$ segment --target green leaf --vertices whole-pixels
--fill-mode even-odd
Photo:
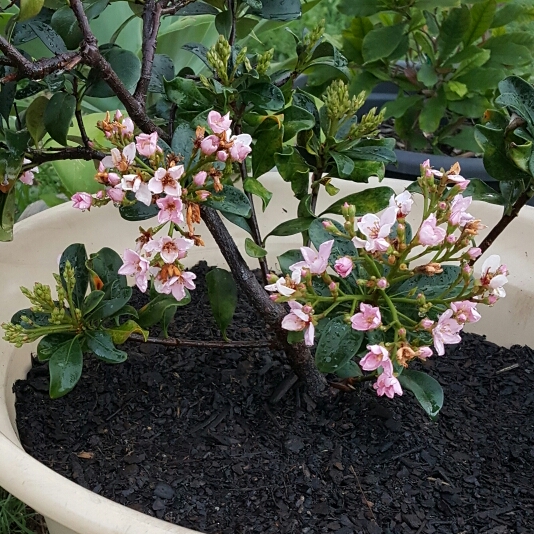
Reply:
[[[251,210],[250,202],[244,193],[240,190],[232,186],[225,185],[222,191],[216,193],[212,191],[212,195],[205,201],[205,205],[221,211],[238,215],[247,218],[250,216]]]
[[[159,208],[155,203],[148,206],[142,202],[136,201],[135,204],[129,205],[121,205],[119,208],[119,213],[124,220],[133,221],[138,221],[150,219],[156,216],[159,212]],[[129,191],[126,196],[129,200],[134,200],[135,196]]]
[[[208,272],[206,276],[208,295],[214,318],[221,332],[224,339],[227,340],[226,331],[232,320],[237,304],[237,286],[231,273],[223,269],[217,268]]]
[[[462,192],[463,196],[471,196],[474,200],[487,202],[492,204],[503,205],[504,201],[502,195],[489,186],[487,183],[479,179],[470,179],[470,182],[466,189]]]
[[[261,18],[270,20],[283,21],[288,21],[298,19],[301,15],[301,4],[300,0],[262,0]]]
[[[245,251],[248,256],[255,258],[262,258],[266,256],[267,252],[265,249],[258,245],[251,239],[247,237],[245,240]]]
[[[342,153],[354,160],[372,161],[389,164],[397,161],[396,155],[393,149],[386,146],[366,146],[358,145]],[[355,162],[358,166],[359,163]]]
[[[434,87],[438,81],[438,76],[432,64],[426,64],[426,63],[422,65],[417,74],[417,80],[424,84],[428,88]]]
[[[38,38],[53,54],[61,54],[67,52],[67,48],[63,40],[53,29],[50,25],[43,22],[32,21],[27,24],[29,24]]]
[[[349,378],[353,377],[364,376],[360,367],[355,361],[351,359],[342,367],[338,368],[334,371],[337,376],[341,378]]]
[[[85,298],[81,307],[82,314],[85,315],[89,313],[95,309],[100,303],[103,299],[105,295],[105,292],[100,290],[94,290],[89,293]]]
[[[275,153],[282,151],[282,142],[284,134],[284,126],[276,123],[272,125],[266,125],[265,121],[258,129],[256,133],[256,141],[252,148],[252,165],[253,177],[257,178],[269,171],[275,166]]]
[[[40,362],[48,361],[56,351],[60,345],[70,340],[76,336],[73,332],[72,334],[66,333],[62,333],[60,334],[49,334],[43,337],[39,342],[37,348],[37,357]]]
[[[119,269],[123,264],[123,261],[119,254],[110,248],[104,247],[96,253],[91,254],[86,263],[87,268],[92,272],[93,276],[96,275],[105,286],[112,284],[115,280],[119,280],[119,285],[123,287],[127,287],[127,280],[126,276],[117,274]]]
[[[194,141],[196,136],[195,132],[188,122],[182,120],[178,120],[174,131],[171,143],[171,148],[174,153],[183,157],[183,163],[186,167],[189,164],[194,147]]]
[[[379,187],[369,188],[357,193],[352,194],[338,200],[321,213],[321,216],[327,213],[342,215],[342,206],[346,203],[356,206],[356,216],[362,216],[368,213],[376,213],[388,207],[391,196],[395,194],[394,190],[389,187]]]
[[[54,94],[48,102],[44,111],[43,118],[44,125],[50,137],[63,146],[67,146],[67,136],[74,114],[76,106],[76,98],[72,95],[63,92],[59,92]]]
[[[457,280],[460,273],[460,267],[451,265],[442,265],[443,272],[432,276],[422,275],[417,275],[405,281],[397,288],[396,293],[400,294],[407,294],[416,287],[418,293],[423,293],[428,300],[436,298],[453,284]],[[463,286],[456,285],[446,298],[451,298],[463,290]]]
[[[447,106],[447,101],[444,90],[441,88],[437,95],[425,100],[423,104],[423,108],[419,117],[419,125],[422,131],[426,133],[432,133],[436,131],[440,125],[440,123],[445,114]]]
[[[344,322],[343,317],[339,316],[331,320],[323,330],[318,342],[315,354],[315,362],[318,369],[324,373],[331,373],[342,368],[355,356],[363,341],[364,337],[364,333],[353,329],[350,324]]]
[[[405,370],[399,375],[398,379],[403,388],[410,390],[415,396],[418,401],[427,414],[433,419],[436,417],[443,405],[444,396],[441,385],[433,378],[427,374],[419,371]]]
[[[300,199],[306,196],[309,190],[310,174],[310,169],[308,165],[299,153],[292,146],[284,146],[282,151],[275,154],[274,159],[278,170],[284,181],[291,183],[291,186],[296,198]]]
[[[20,9],[17,21],[20,22],[27,20],[36,16],[39,14],[44,4],[44,0],[20,0]]]
[[[463,5],[462,7],[456,8],[451,10],[443,21],[440,28],[438,39],[438,52],[439,58],[443,61],[449,57],[462,42],[463,37],[469,30],[471,23],[471,17],[470,12],[467,6]]]
[[[189,292],[186,291],[186,297],[178,302],[172,295],[159,294],[147,304],[139,310],[138,324],[144,328],[148,328],[160,322],[169,308],[171,308],[175,311],[177,307],[180,307],[188,304],[191,299]]]
[[[35,312],[28,308],[20,310],[13,315],[10,322],[15,325],[20,325],[27,329],[31,329],[36,327],[34,326],[48,326],[51,324],[49,322],[50,314],[42,312]],[[32,323],[32,324],[22,320],[23,316],[28,318]]]
[[[342,225],[336,221],[331,220],[327,218],[322,218],[320,219],[315,219],[311,224],[308,230],[310,239],[315,248],[319,249],[320,245],[325,242],[333,239],[334,241],[331,252],[329,262],[333,265],[336,259],[343,256],[357,256],[357,252],[351,240],[341,237],[334,236],[325,229],[322,223],[323,221],[330,220],[339,231],[346,233]]]
[[[340,12],[346,15],[350,15],[358,17],[367,17],[375,14],[380,12],[381,8],[380,4],[375,0],[341,0],[338,8]]]
[[[227,40],[229,39],[232,27],[232,13],[229,9],[225,9],[217,14],[215,17],[215,25],[216,29],[219,34],[224,36]]]
[[[478,39],[484,35],[491,25],[495,14],[497,5],[496,0],[488,0],[483,2],[475,4],[471,7],[471,21],[469,29],[463,36],[463,42],[465,46],[475,42]]]
[[[507,108],[511,111],[516,113],[530,124],[531,135],[534,131],[534,90],[533,86],[518,76],[509,76],[498,84],[500,95],[496,98],[496,103]]]
[[[248,178],[244,181],[243,186],[245,192],[253,194],[257,196],[262,199],[263,210],[264,212],[269,203],[272,197],[272,193],[265,188],[257,179],[253,178]]]
[[[133,52],[123,49],[118,46],[113,46],[109,48],[100,47],[100,51],[129,92],[133,92],[140,77],[141,69],[141,64],[139,59]],[[101,98],[105,98],[115,96],[115,92],[111,88],[102,78],[100,69],[92,68],[88,74],[86,96]]]
[[[16,194],[15,195],[16,190],[14,186],[6,193],[0,192],[0,242],[5,242],[13,240],[13,228],[15,220]]]
[[[417,105],[425,98],[421,95],[412,95],[410,96],[400,96],[395,100],[387,102],[384,108],[385,110],[385,119],[392,117],[397,118],[401,117],[405,114],[407,110]]]
[[[262,82],[257,84],[252,85],[241,93],[241,99],[246,104],[251,104],[261,110],[279,111],[285,106],[285,100],[282,92],[276,85]]]
[[[337,173],[333,170],[328,173],[331,175],[336,176],[340,178],[350,178],[354,170],[355,162],[350,158],[343,154],[333,151],[329,153],[335,161],[335,165],[337,169]]]
[[[173,62],[171,58],[164,54],[155,54],[148,91],[158,93],[165,93],[164,80],[173,80],[175,77],[175,71]]]
[[[386,58],[394,52],[406,29],[406,24],[396,24],[389,26],[384,26],[373,30],[367,33],[364,38],[362,44],[362,53],[364,61],[368,63]]]
[[[111,335],[105,331],[98,330],[96,331],[90,331],[86,332],[85,337],[87,348],[95,354],[100,359],[108,363],[123,363],[127,358],[127,353],[116,348],[114,345]]]
[[[252,233],[249,223],[247,219],[241,216],[231,213],[227,213],[223,211],[220,211],[221,215],[228,220],[251,235]]]
[[[61,256],[59,264],[60,275],[62,280],[62,284],[66,291],[67,286],[64,277],[64,271],[67,260],[69,262],[74,271],[75,281],[75,285],[73,291],[73,300],[76,307],[80,308],[84,300],[88,285],[89,275],[86,265],[87,256],[85,246],[82,244],[76,243],[78,244],[72,244],[65,249]]]
[[[265,238],[265,240],[270,236],[288,236],[307,231],[312,222],[315,220],[313,217],[304,217],[306,218],[299,217],[299,218],[287,220],[275,227]]]
[[[25,116],[26,126],[36,146],[37,146],[39,142],[44,136],[46,132],[46,127],[44,123],[44,114],[49,101],[45,96],[41,95],[36,97],[27,108]]]
[[[91,312],[87,314],[87,319],[91,321],[98,321],[112,316],[116,316],[121,309],[127,304],[131,297],[132,293],[132,288],[122,286],[119,280],[115,280],[109,286],[104,286],[105,294],[104,298]]]
[[[196,84],[193,80],[180,77],[177,77],[169,81],[165,80],[163,82],[166,95],[169,100],[177,105],[181,109],[189,111],[202,111],[210,106],[208,101],[199,90]]]
[[[59,345],[49,359],[49,368],[50,380],[49,393],[51,398],[60,398],[72,390],[80,379],[83,367],[83,356],[81,346],[77,336]]]
[[[292,249],[277,257],[278,262],[280,269],[284,276],[288,274],[291,275],[291,271],[289,270],[289,266],[300,261],[303,261],[303,257],[300,249]]]
[[[148,338],[149,332],[143,329],[133,320],[129,320],[119,326],[115,326],[106,328],[103,330],[110,336],[112,341],[115,345],[119,345],[125,343],[130,336],[135,333],[141,334],[145,340]]]
[[[315,125],[315,118],[313,114],[306,110],[295,105],[293,105],[283,110],[284,116],[284,141],[287,141],[293,138],[298,132],[312,129]]]

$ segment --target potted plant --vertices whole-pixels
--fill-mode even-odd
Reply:
[[[470,155],[481,153],[475,138],[475,127],[487,108],[491,108],[497,93],[497,82],[509,74],[528,75],[532,62],[530,33],[517,29],[513,22],[530,8],[516,3],[500,4],[492,0],[474,3],[428,2],[342,2],[340,8],[343,13],[354,16],[350,25],[343,33],[343,51],[355,71],[350,88],[355,95],[362,90],[371,91],[378,83],[388,82],[397,86],[397,97],[383,101],[386,119],[394,119],[394,133],[403,145],[397,148],[397,166],[391,165],[388,169],[392,176],[418,176],[419,152],[429,152],[432,165],[448,169],[461,152]],[[462,158],[462,169],[466,177],[476,177],[495,183],[485,170],[479,158]]]
[[[212,80],[186,72],[162,83],[169,105],[159,106],[157,127],[145,105],[156,34],[152,6],[142,10],[147,42],[133,99],[110,65],[116,47],[97,47],[81,3],[73,0],[70,7],[82,33],[82,46],[75,54],[81,69],[44,106],[42,128],[64,146],[72,116],[84,132],[83,118],[76,108],[76,84],[93,87],[104,81],[117,93],[130,116],[117,112],[100,120],[101,142],[82,133],[80,146],[41,150],[36,132],[5,130],[3,145],[6,169],[2,186],[3,229],[9,238],[12,183],[21,177],[29,182],[38,162],[80,156],[99,161],[96,193],[81,191],[73,195],[74,206],[91,214],[81,214],[64,206],[22,223],[18,241],[27,252],[24,229],[38,237],[32,255],[14,275],[37,277],[35,257],[54,228],[65,227],[62,257],[46,260],[53,270],[59,267],[53,297],[47,280],[24,292],[34,309],[24,308],[4,324],[5,338],[18,346],[42,337],[37,347],[38,356],[49,364],[51,395],[59,398],[73,389],[81,376],[83,350],[108,363],[120,363],[126,356],[117,346],[131,336],[147,337],[146,329],[160,322],[164,333],[177,308],[187,303],[195,279],[185,265],[197,255],[208,256],[200,247],[206,232],[195,229],[201,217],[234,274],[215,268],[211,293],[214,317],[224,337],[234,306],[235,281],[266,319],[297,375],[306,383],[311,403],[330,399],[332,393],[322,371],[339,375],[338,386],[372,380],[378,395],[391,397],[411,389],[427,412],[434,416],[441,407],[442,395],[435,379],[404,367],[410,360],[430,357],[432,343],[440,354],[445,343],[457,343],[462,325],[477,322],[476,303],[491,303],[503,293],[506,267],[485,263],[482,277],[475,279],[467,263],[481,254],[469,241],[481,229],[478,219],[466,212],[471,199],[463,197],[468,182],[453,170],[443,173],[423,163],[419,185],[426,199],[420,204],[420,224],[411,231],[405,219],[413,204],[409,194],[400,195],[387,186],[362,189],[353,184],[366,180],[391,157],[389,143],[372,137],[380,118],[372,112],[360,121],[353,118],[361,100],[349,97],[344,83],[334,82],[324,94],[321,106],[305,92],[291,93],[293,72],[268,74],[269,54],[251,58],[234,42],[236,15],[232,1],[223,12],[231,24],[211,49],[197,50],[215,74]],[[53,476],[13,446],[14,432],[8,416],[13,404],[6,400],[2,414],[7,425],[1,437],[9,464],[34,467],[33,480],[46,480],[44,492],[31,485],[24,499],[44,514],[57,532],[148,531],[185,531],[123,509]],[[278,256],[285,278],[269,275],[265,258],[269,245],[260,233],[261,214],[254,211],[253,194],[267,210],[275,206],[271,194],[289,201],[289,187],[296,198],[292,202],[294,218],[281,222],[279,208],[270,224],[270,236],[300,236],[290,245],[305,244]],[[58,56],[52,61],[30,62],[3,38],[0,47],[13,70],[11,79],[41,77],[43,71],[75,56]],[[299,41],[299,61],[302,67],[321,64],[332,46],[322,46],[320,29]],[[10,392],[13,377],[22,375],[27,364],[6,350],[10,362],[2,381]],[[132,274],[140,291],[149,291],[149,302],[138,311],[129,305],[132,290],[125,277]],[[71,224],[73,214],[92,217],[86,236],[88,249],[71,237],[80,230]],[[239,248],[253,258],[259,258],[270,298],[246,265]],[[248,235],[235,242],[217,215],[217,210]],[[18,472],[13,470],[0,483],[21,496]],[[106,216],[118,213],[110,205],[115,204],[130,230],[125,234]],[[283,181],[258,180],[274,163],[278,164]],[[48,106],[65,114],[66,122],[46,120]],[[123,234],[131,245],[122,258],[107,247],[124,246]],[[54,510],[59,486],[67,492],[62,509]],[[321,190],[334,197],[346,187],[348,195],[328,202]],[[463,266],[442,269],[439,261],[457,261]],[[436,261],[411,263],[430,251]],[[308,350],[316,335],[319,340],[314,360]],[[131,221],[145,221],[151,227],[137,231]],[[11,258],[22,258],[22,251],[12,249]],[[6,297],[12,298],[14,284],[8,285]],[[137,233],[138,251],[132,248]]]

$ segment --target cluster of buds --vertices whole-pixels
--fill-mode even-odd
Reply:
[[[379,125],[383,123],[385,116],[385,110],[382,109],[377,115],[377,107],[372,107],[367,114],[366,112],[357,123],[352,125],[349,131],[348,138],[351,139],[359,139],[366,137],[375,136],[378,132]]]
[[[364,332],[378,331],[386,341],[369,343],[359,362],[362,370],[376,373],[377,379],[374,385],[378,395],[392,396],[403,394],[395,369],[400,370],[415,359],[425,360],[433,354],[444,355],[445,345],[458,343],[464,324],[477,322],[481,317],[476,307],[479,303],[493,305],[498,298],[505,296],[503,286],[507,281],[507,270],[498,256],[491,256],[485,261],[479,278],[474,277],[469,262],[481,255],[481,250],[472,244],[472,238],[483,226],[467,211],[473,198],[461,195],[468,182],[459,174],[460,168],[456,165],[448,172],[432,170],[426,161],[422,166],[421,182],[426,182],[426,209],[419,227],[411,240],[407,241],[406,218],[413,206],[413,196],[407,191],[390,198],[389,206],[380,214],[367,214],[360,218],[355,217],[356,207],[346,204],[342,209],[345,233],[328,220],[323,222],[324,228],[338,239],[350,240],[358,252],[353,256],[332,257],[333,239],[322,243],[317,252],[308,247],[300,247],[303,260],[290,266],[291,277],[279,278],[273,277],[266,289],[272,293],[273,300],[289,303],[290,312],[282,322],[282,327],[290,331],[303,331],[306,345],[313,345],[315,324],[330,313],[341,313],[354,330]],[[422,274],[430,277],[443,273],[442,262],[456,262],[460,264],[457,277],[437,296],[418,292],[415,284],[411,290],[399,293],[399,285]],[[330,297],[316,291],[313,278],[320,278],[330,292]],[[433,255],[431,260],[412,268],[411,262]],[[315,312],[319,304],[328,308],[321,313]],[[354,276],[357,265],[359,277]],[[387,291],[394,286],[391,296]]]
[[[127,206],[139,202],[148,206],[157,205],[158,227],[142,231],[135,250],[127,249],[124,255],[124,263],[118,273],[133,276],[140,291],[146,291],[149,279],[153,280],[154,287],[159,293],[172,294],[178,301],[186,297],[186,289],[193,289],[195,274],[186,271],[180,262],[193,245],[203,246],[202,238],[195,234],[195,224],[200,223],[200,203],[204,202],[213,194],[207,189],[211,189],[216,193],[224,189],[221,180],[224,171],[231,171],[233,162],[243,162],[251,150],[252,137],[248,134],[232,135],[230,114],[222,115],[214,110],[208,114],[207,121],[211,134],[202,127],[197,127],[192,153],[187,167],[181,163],[183,155],[168,154],[166,158],[158,144],[158,133],[133,135],[129,120],[117,112],[112,122],[108,116],[97,124],[115,146],[100,163],[95,179],[107,188],[93,195],[84,192],[76,193],[72,198],[74,208],[85,210],[112,202],[117,206]],[[168,224],[168,235],[159,239],[154,236]],[[174,231],[179,231],[180,237],[173,238]],[[225,163],[223,173],[218,167]],[[226,49],[220,45],[218,50]]]
[[[207,60],[209,64],[217,74],[223,84],[228,85],[230,80],[228,74],[228,64],[231,54],[231,46],[223,35],[219,35],[217,42],[207,51]]]
[[[346,116],[352,116],[361,108],[365,101],[366,95],[364,90],[358,95],[350,98],[347,84],[340,80],[334,80],[331,85],[327,88],[323,97],[324,104],[329,118],[332,121],[340,120]]]
[[[268,70],[270,66],[274,56],[274,48],[271,49],[262,54],[258,54],[257,59],[256,70],[259,75],[265,75]]]

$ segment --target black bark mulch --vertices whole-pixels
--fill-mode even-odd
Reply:
[[[81,382],[72,393],[57,401],[47,398],[47,366],[35,364],[26,381],[17,382],[17,422],[23,445],[38,460],[81,485],[132,508],[205,533],[389,534],[474,533],[497,534],[534,533],[534,353],[527,347],[500,348],[478,336],[466,335],[462,344],[449,350],[445,357],[430,359],[426,369],[440,380],[445,390],[445,405],[436,423],[429,420],[410,394],[391,400],[376,397],[369,384],[354,394],[341,394],[332,406],[316,406],[297,383],[277,404],[268,402],[274,390],[290,372],[279,355],[265,350],[175,350],[153,345],[128,345],[129,361],[116,367],[87,358]],[[202,264],[192,304],[179,310],[171,335],[189,339],[220,339],[205,297]],[[231,339],[262,339],[263,323],[246,302],[241,301],[235,322],[228,332]]]

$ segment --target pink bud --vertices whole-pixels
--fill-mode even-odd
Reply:
[[[119,122],[123,115],[122,114],[122,113],[118,110],[117,109],[114,115],[114,120]]]
[[[331,292],[335,292],[337,288],[337,284],[335,282],[331,282],[328,287],[330,291]]]
[[[125,192],[121,189],[123,188],[111,188],[106,191],[108,196],[113,202],[117,203],[121,203],[124,198],[125,194]]]
[[[92,205],[93,200],[92,196],[88,193],[84,192],[80,192],[73,195],[71,199],[73,202],[73,207],[82,211],[90,209]]]
[[[470,266],[466,264],[466,265],[463,266],[462,269],[463,272],[469,275],[471,274],[473,270]]]
[[[489,295],[488,297],[488,301],[489,305],[492,305],[496,303],[498,299],[497,298],[495,295]]]
[[[425,318],[420,321],[420,325],[423,329],[428,330],[430,330],[434,324],[434,322],[428,318]]]
[[[481,249],[478,247],[471,247],[467,252],[468,255],[471,260],[473,260],[479,257],[482,253]]]
[[[116,173],[108,173],[108,181],[110,185],[115,186],[121,183],[121,177]]]
[[[387,279],[385,278],[381,278],[376,282],[376,286],[380,289],[386,289],[388,286],[389,285]]]
[[[438,206],[440,210],[446,210],[447,208],[447,203],[443,201],[439,202]]]
[[[307,305],[306,305],[302,307],[302,312],[306,314],[311,314],[309,313],[313,312],[313,308],[311,306]]]
[[[451,234],[446,237],[446,241],[451,244],[455,243],[457,241],[457,237]]]
[[[217,151],[219,144],[219,138],[214,135],[210,135],[202,140],[200,147],[202,152],[206,155],[211,155]]]
[[[200,172],[196,174],[193,178],[193,182],[197,187],[201,187],[205,184],[207,177],[207,173],[204,171],[200,171]]]
[[[342,277],[342,278],[346,278],[351,272],[353,268],[353,263],[350,257],[345,256],[345,257],[340,258],[336,261],[334,265],[334,269],[338,275]]]
[[[228,157],[228,153],[224,151],[218,151],[216,155],[216,157],[218,161],[224,162],[226,161]]]
[[[398,330],[398,334],[401,338],[405,338],[406,334],[406,330],[405,328],[401,328]]]

